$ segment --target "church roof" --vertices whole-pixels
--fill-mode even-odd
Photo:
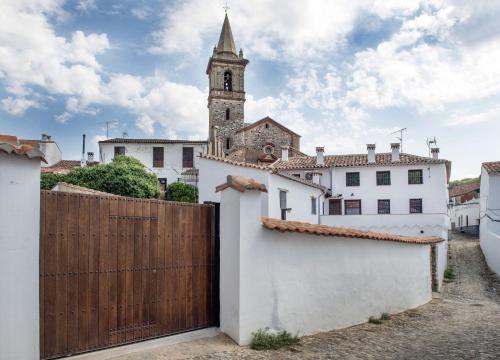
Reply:
[[[238,130],[237,133],[244,132],[249,130],[262,124],[268,123],[272,123],[274,125],[287,132],[300,137],[300,135],[291,130],[268,116],[266,116],[266,117],[262,119],[243,127]]]
[[[228,53],[232,53],[237,56],[236,48],[233,37],[230,24],[228,18],[227,13],[226,13],[224,21],[217,48],[217,53],[221,53],[225,52]]]

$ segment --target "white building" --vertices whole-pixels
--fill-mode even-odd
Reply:
[[[480,200],[480,245],[490,268],[498,274],[500,274],[500,161],[496,162],[491,162],[483,163],[481,171]]]
[[[367,144],[367,154],[324,155],[324,148],[318,147],[316,156],[289,157],[285,154],[283,158],[271,165],[275,169],[303,179],[312,179],[315,173],[321,173],[320,184],[330,189],[332,196],[325,201],[320,223],[333,226],[342,226],[415,236],[437,236],[447,239],[450,226],[450,221],[448,213],[448,190],[447,185],[450,177],[451,165],[449,161],[438,158],[439,148],[432,149],[432,158],[400,153],[399,143],[391,144],[391,153],[375,153],[375,144]]]
[[[451,229],[477,236],[479,235],[480,213],[480,181],[478,180],[471,183],[457,185],[449,187],[450,207]]]
[[[99,142],[100,161],[104,164],[110,163],[115,155],[124,155],[134,157],[143,163],[143,165],[157,176],[164,187],[173,182],[182,181],[196,185],[198,181],[198,156],[201,154],[206,154],[208,145],[206,141],[179,140],[157,139],[139,139],[115,138]]]
[[[29,144],[12,136],[0,135],[0,270],[2,276],[0,286],[0,359],[39,359],[39,240],[40,218],[40,169],[41,161],[45,162],[44,155],[35,144]]]

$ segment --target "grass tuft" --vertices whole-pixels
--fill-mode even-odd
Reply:
[[[444,272],[444,278],[446,282],[450,282],[454,280],[455,279],[455,275],[453,269],[451,267],[447,267]]]
[[[289,347],[298,343],[299,341],[298,337],[292,335],[288,332],[284,330],[277,333],[272,333],[266,330],[259,329],[257,332],[253,333],[253,338],[251,343],[250,348],[254,350],[274,350],[285,347]]]
[[[381,314],[381,318],[379,319],[384,320],[390,320],[391,317],[389,313],[384,312],[384,313]]]
[[[382,320],[379,318],[373,317],[375,316],[370,316],[368,322],[372,324],[382,324]]]

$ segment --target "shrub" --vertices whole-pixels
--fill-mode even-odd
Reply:
[[[375,316],[370,316],[368,322],[374,324],[381,324],[382,322],[383,321],[379,318],[373,317]]]
[[[444,272],[444,277],[448,282],[452,282],[450,281],[454,280],[455,276],[453,269],[451,267],[447,267]]]
[[[379,319],[384,320],[390,320],[390,318],[391,318],[389,313],[384,312],[384,313],[381,314],[381,318]]]
[[[65,175],[63,174],[47,173],[42,173],[40,179],[40,186],[42,190],[51,190],[57,183],[65,181]]]
[[[298,343],[299,341],[298,336],[293,336],[289,333],[287,331],[283,330],[277,333],[272,333],[266,330],[259,329],[258,331],[252,334],[253,336],[252,341],[250,347],[255,350],[273,350],[278,349],[284,347],[288,347]]]
[[[195,186],[188,184],[180,182],[174,182],[167,187],[166,192],[166,200],[173,201],[183,202],[196,203],[198,196],[198,190]]]
[[[56,181],[56,177],[48,177],[42,180],[42,188],[53,182],[63,181],[72,184],[117,195],[141,198],[158,198],[160,194],[160,187],[159,182],[156,176],[148,171],[140,161],[134,158],[125,156],[117,156],[108,164],[77,168],[72,170],[67,174],[58,176]]]

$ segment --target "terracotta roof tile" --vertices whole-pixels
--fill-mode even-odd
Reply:
[[[482,165],[488,173],[495,173],[500,172],[500,161],[497,161],[493,162],[486,162],[482,164]]]
[[[204,140],[188,140],[166,139],[144,139],[122,138],[115,138],[99,141],[99,143],[140,143],[163,144],[208,144],[208,141]]]
[[[366,239],[372,240],[389,241],[413,244],[433,244],[445,241],[441,238],[435,237],[414,237],[360,230],[351,228],[337,227],[294,221],[281,220],[267,217],[262,217],[262,223],[265,228],[271,230],[276,230],[282,232],[290,232],[303,233],[315,235],[331,236]]]
[[[37,144],[32,143],[28,141],[19,140],[16,136],[6,135],[0,135],[0,151],[10,154],[21,156],[24,156],[30,159],[37,158],[46,163],[44,156],[46,155],[41,151],[40,151]]]
[[[66,173],[73,169],[78,168],[82,165],[81,164],[80,160],[62,160],[48,167],[45,167],[41,169],[42,173]],[[99,164],[99,162],[95,161],[91,162],[87,162],[87,166],[94,166]]]
[[[266,186],[263,184],[253,179],[245,177],[240,176],[228,175],[226,183],[220,185],[216,187],[216,192],[222,191],[228,188],[232,188],[240,192],[244,192],[248,190],[255,190],[263,192],[267,192]]]
[[[478,191],[480,188],[480,181],[478,180],[471,183],[452,186],[449,189],[449,197],[453,197],[469,193],[469,192]]]

